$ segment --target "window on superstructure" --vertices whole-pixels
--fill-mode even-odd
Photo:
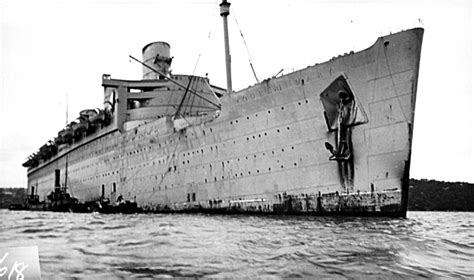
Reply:
[[[116,191],[116,184],[114,181],[113,186],[113,193],[117,192]]]
[[[194,193],[192,193],[192,201],[196,201],[196,194]]]

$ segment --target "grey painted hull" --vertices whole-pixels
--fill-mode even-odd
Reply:
[[[41,196],[53,190],[55,169],[66,175],[69,193],[84,203],[104,197],[115,201],[120,194],[124,199],[134,201],[146,211],[169,212],[256,213],[281,213],[321,215],[335,214],[358,215],[406,216],[409,170],[419,64],[423,29],[412,29],[380,38],[369,49],[335,58],[277,78],[270,79],[256,85],[220,98],[221,109],[200,117],[189,117],[179,128],[171,117],[165,116],[140,122],[132,118],[134,112],[149,113],[142,109],[133,111],[117,106],[116,115],[111,125],[72,145],[51,158],[28,170],[28,187]],[[116,98],[129,98],[127,89],[141,83],[116,80],[104,80],[103,84],[106,89],[115,88],[118,94]],[[347,92],[350,113],[340,114],[336,112],[342,88]],[[336,147],[332,155],[325,143]],[[63,174],[60,185],[67,183]]]

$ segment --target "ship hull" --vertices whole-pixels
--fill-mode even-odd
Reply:
[[[412,29],[380,38],[368,49],[336,58],[278,78],[270,79],[251,87],[221,98],[222,109],[211,117],[206,117],[177,129],[172,118],[164,117],[127,129],[112,126],[78,143],[49,160],[28,171],[29,192],[43,194],[52,190],[55,169],[64,174],[60,180],[81,203],[104,198],[114,201],[120,196],[135,203],[145,211],[165,212],[254,213],[330,215],[385,216],[406,216],[408,185],[417,83],[423,29]]]

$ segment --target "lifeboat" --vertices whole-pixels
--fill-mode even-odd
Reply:
[[[66,142],[64,138],[59,135],[59,132],[58,135],[59,136],[54,139],[54,145],[58,146],[65,143]]]
[[[77,120],[79,121],[75,123],[71,126],[74,133],[74,135],[82,135],[82,133],[86,132],[89,127],[89,122],[85,119],[81,119],[81,118]]]
[[[26,161],[26,162],[21,165],[24,167],[29,167],[34,165],[35,155],[31,155]]]
[[[89,120],[98,114],[96,110],[94,109],[84,109],[86,110],[82,110],[79,114],[81,119]]]
[[[75,124],[75,122],[70,123],[65,129],[61,130],[58,134],[66,143],[68,141],[74,136],[74,132],[71,126],[73,124]]]
[[[89,119],[90,123],[96,125],[96,124],[100,124],[104,122],[106,118],[105,112],[102,110],[98,110],[98,113]]]
[[[53,156],[57,153],[57,146],[53,144],[53,141],[48,141],[48,143],[44,144],[40,149],[37,155],[38,157],[39,158],[43,160],[47,160]]]

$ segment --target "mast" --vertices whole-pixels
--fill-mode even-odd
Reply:
[[[231,4],[226,1],[228,0],[223,0],[221,4],[220,5],[220,14],[223,18],[224,30],[225,52],[226,69],[227,79],[227,91],[229,95],[232,91],[231,68],[231,60],[229,43],[228,30],[227,17],[229,14],[229,9]]]

